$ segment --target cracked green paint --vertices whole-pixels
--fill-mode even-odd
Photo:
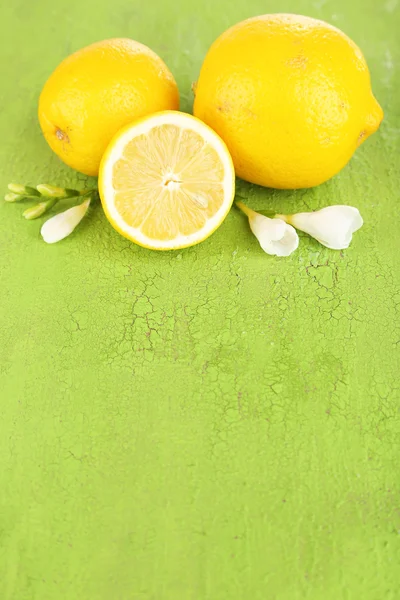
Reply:
[[[22,205],[0,205],[1,283],[0,352],[1,425],[0,448],[0,599],[5,600],[398,600],[400,582],[399,409],[399,164],[400,22],[398,1],[354,0],[288,0],[284,6],[271,0],[203,1],[196,4],[180,1],[15,1],[3,7],[1,24],[2,106],[0,117],[1,188],[10,181],[47,182],[68,187],[88,187],[91,182],[62,165],[43,141],[36,118],[37,97],[48,74],[68,53],[93,41],[114,36],[131,36],[155,49],[175,74],[182,94],[182,108],[191,110],[191,88],[210,43],[228,26],[248,16],[282,10],[323,18],[345,30],[362,47],[371,69],[374,92],[386,112],[382,129],[362,146],[346,169],[322,187],[298,192],[270,191],[238,182],[239,191],[253,209],[289,212],[342,203],[358,206],[366,222],[347,251],[333,252],[302,234],[299,251],[286,260],[266,256],[248,230],[247,220],[234,208],[222,226],[207,242],[182,252],[154,253],[128,243],[110,227],[97,206],[69,239],[50,248],[40,240],[40,220],[28,223],[21,217]]]

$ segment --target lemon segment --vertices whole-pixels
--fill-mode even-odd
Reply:
[[[148,248],[163,250],[182,248],[196,244],[204,240],[222,223],[232,204],[235,190],[235,177],[233,164],[228,150],[221,138],[211,129],[195,117],[176,111],[165,111],[142,119],[131,124],[117,134],[108,147],[101,163],[99,175],[99,190],[104,210],[109,221],[119,233],[138,244]]]

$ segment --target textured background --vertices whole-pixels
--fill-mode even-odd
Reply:
[[[314,209],[333,202],[358,206],[366,222],[348,251],[334,253],[303,235],[299,251],[286,260],[266,256],[250,234],[244,217],[234,208],[221,228],[203,245],[179,252],[157,253],[138,248],[122,238],[108,225],[98,205],[72,237],[50,248],[39,239],[40,222],[24,222],[20,206],[0,204],[1,290],[0,347],[0,600],[398,600],[400,591],[399,402],[399,263],[400,3],[396,0],[211,0],[192,2],[177,0],[14,0],[1,8],[0,173],[2,190],[9,181],[85,186],[86,180],[61,164],[42,139],[36,116],[37,97],[46,78],[64,56],[93,41],[114,36],[132,36],[160,53],[177,78],[185,111],[192,107],[191,86],[211,41],[227,27],[244,18],[267,12],[297,12],[329,20],[349,34],[362,47],[371,69],[374,92],[386,112],[382,129],[361,147],[347,168],[330,182],[314,190],[280,193],[238,182],[239,191],[254,209]]]

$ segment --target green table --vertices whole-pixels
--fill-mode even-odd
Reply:
[[[358,206],[366,222],[347,252],[330,251],[303,235],[299,251],[286,260],[266,256],[260,249],[243,216],[234,208],[220,229],[202,245],[178,252],[160,253],[143,250],[117,235],[97,206],[72,236],[58,245],[48,246],[39,238],[40,222],[24,222],[21,206],[1,204],[0,435],[0,600],[398,600],[400,591],[399,410],[399,262],[400,4],[395,0],[234,0],[177,1],[167,0],[16,0],[1,9],[1,190],[11,181],[85,187],[87,179],[64,166],[45,144],[36,117],[37,98],[47,76],[67,54],[94,41],[114,36],[129,36],[154,48],[174,72],[181,90],[183,110],[191,111],[191,88],[210,43],[230,25],[249,16],[285,10],[325,19],[347,32],[363,49],[371,70],[374,91],[385,111],[385,122],[339,175],[320,188],[295,192],[272,191],[238,182],[238,188],[254,209],[316,209],[332,202]]]

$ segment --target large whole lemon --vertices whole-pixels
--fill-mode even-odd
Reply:
[[[71,55],[58,66],[45,84],[39,100],[39,121],[46,140],[54,151],[66,164],[79,171],[88,175],[97,175],[101,158],[109,142],[120,128],[136,119],[161,110],[177,110],[179,106],[179,96],[176,82],[164,62],[149,48],[133,40],[123,38],[106,40],[86,47]]]
[[[285,189],[311,187],[326,181],[344,167],[356,149],[369,135],[377,130],[383,117],[382,110],[371,92],[369,69],[360,50],[343,32],[324,22],[307,17],[285,14],[273,14],[253,18],[238,24],[227,31],[214,42],[205,59],[195,91],[194,114],[214,129],[223,139],[231,152],[237,175],[246,180],[265,186]]]

